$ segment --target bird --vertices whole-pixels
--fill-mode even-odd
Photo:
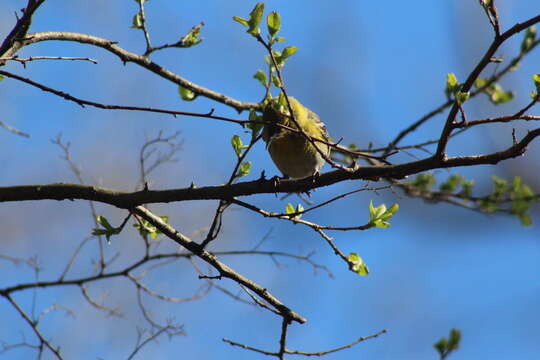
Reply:
[[[298,129],[290,115],[289,107],[284,97],[276,98],[270,101],[263,110],[263,120],[265,124],[263,130],[263,139],[266,143],[266,147],[275,165],[281,172],[285,178],[300,179],[319,175],[319,171],[324,165],[331,149],[328,143],[332,141],[325,126],[318,115],[302,104],[296,98],[288,96],[295,120],[305,133],[313,138],[325,141],[326,143],[316,141],[312,142],[301,133],[290,131],[275,124],[279,124],[294,129]],[[316,148],[315,143],[320,152]]]

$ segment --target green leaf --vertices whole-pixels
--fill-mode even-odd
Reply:
[[[521,177],[519,176],[515,176],[512,182],[512,184],[511,188],[513,192],[518,192],[522,185]]]
[[[272,54],[276,62],[278,67],[282,66],[281,55],[282,57],[282,52],[278,50],[272,50]],[[269,65],[274,66],[274,64],[272,60],[271,59]]]
[[[509,70],[512,72],[518,69],[520,65],[519,58],[514,58],[512,61],[511,59],[510,68]]]
[[[498,210],[498,208],[495,201],[492,200],[488,198],[484,198],[479,201],[479,206],[481,210],[487,213],[493,213]]]
[[[452,351],[458,349],[460,343],[461,337],[461,333],[459,329],[454,328],[450,331],[450,335],[448,341],[447,347],[449,351]]]
[[[390,223],[387,222],[380,219],[377,219],[371,223],[372,225],[373,226],[377,228],[388,228],[390,227]]]
[[[454,90],[459,85],[457,79],[457,78],[454,73],[448,73],[447,76],[447,88],[451,89],[452,93]]]
[[[280,31],[281,25],[281,20],[280,15],[277,11],[273,11],[268,15],[267,20],[267,24],[269,33],[272,38]]]
[[[530,217],[527,213],[532,205],[534,193],[527,185],[523,185],[519,176],[516,176],[513,181],[510,194],[511,204],[511,208],[510,212],[518,216],[523,226],[528,226],[532,224],[532,221]]]
[[[446,86],[445,93],[448,99],[450,99],[452,94],[455,96],[455,94],[458,90],[459,92],[460,86],[457,79],[457,78],[454,73],[448,73],[447,76]]]
[[[283,37],[279,37],[275,38],[275,41],[278,42],[284,42],[285,40],[285,38]]]
[[[351,252],[348,257],[349,264],[350,270],[356,273],[361,276],[367,276],[369,273],[369,269],[368,267],[363,260],[357,253]]]
[[[537,93],[538,94],[540,94],[540,74],[537,73],[533,75],[533,79],[535,87],[536,87]]]
[[[472,189],[474,185],[475,181],[474,180],[468,181],[463,179],[462,181],[460,195],[464,196],[464,197],[468,198],[472,197]]]
[[[375,209],[373,205],[373,203],[371,200],[368,206],[369,214],[370,219],[375,218]]]
[[[201,27],[205,24],[203,23],[193,27],[188,34],[181,39],[182,45],[182,46],[187,48],[190,47],[194,46],[202,42],[202,38],[200,37],[201,29]]]
[[[98,236],[105,235],[106,237],[107,243],[110,244],[110,237],[114,235],[116,235],[120,233],[122,229],[121,227],[116,228],[112,226],[104,216],[98,215],[96,218],[96,220],[100,225],[104,227],[104,229],[95,228],[92,232],[92,235]]]
[[[458,174],[454,174],[448,178],[446,182],[445,182],[440,185],[440,191],[445,192],[454,192],[458,187],[461,183],[463,179],[461,175]]]
[[[234,150],[238,158],[239,157],[240,157],[242,150],[245,147],[239,135],[234,135],[231,140],[231,143]]]
[[[240,177],[242,177],[248,175],[250,172],[252,163],[248,161],[249,162],[243,162],[240,166],[238,170],[237,176]]]
[[[535,41],[536,37],[536,27],[534,26],[530,26],[525,33],[523,40],[521,44],[521,53],[522,55],[526,53],[531,50]]]
[[[476,79],[474,84],[477,89],[480,88],[484,87],[488,82],[487,79],[478,77],[480,78],[478,78]]]
[[[233,20],[239,23],[244,26],[249,27],[249,24],[247,20],[243,18],[237,16],[233,16]]]
[[[132,20],[132,24],[131,28],[138,29],[142,29],[143,27],[143,19],[141,14],[140,12],[135,15],[134,16]]]
[[[497,105],[505,103],[511,101],[514,97],[514,93],[511,91],[505,91],[499,83],[493,83],[483,89],[484,92],[488,95],[489,99],[493,104]],[[478,78],[474,85],[479,89],[487,85],[487,80]]]
[[[251,130],[252,140],[253,140],[259,135],[261,130],[262,130],[263,125],[262,123],[254,122],[257,121],[262,121],[262,117],[258,115],[257,114],[255,110],[250,110],[249,113],[249,121],[254,121],[246,124],[246,127]]]
[[[458,104],[462,104],[470,98],[470,92],[464,92],[460,91],[461,86],[458,82],[457,78],[454,73],[448,73],[447,76],[446,86],[445,93],[448,99],[451,99],[451,95],[453,95]]]
[[[264,3],[261,2],[256,4],[253,10],[251,11],[249,20],[248,21],[249,29],[246,31],[250,34],[254,36],[259,36],[260,32],[259,26],[261,22],[263,13],[264,11]]]
[[[272,83],[273,83],[275,87],[279,88],[281,87],[281,83],[279,79],[279,77],[274,74],[273,73],[271,77]]]
[[[467,101],[470,97],[470,92],[464,92],[458,91],[455,93],[455,97],[457,101],[460,105]]]
[[[386,221],[391,219],[394,214],[399,208],[399,204],[393,204],[388,210],[385,204],[382,204],[378,207],[374,207],[371,200],[368,207],[370,215],[368,223],[371,227],[383,228],[387,228],[391,225]]]
[[[492,195],[493,196],[497,199],[499,199],[503,194],[509,190],[508,186],[508,182],[504,179],[502,179],[496,176],[497,175],[492,175],[492,179],[494,187],[494,189]]]
[[[282,52],[275,50],[272,51],[275,58],[278,66],[281,67],[285,64],[285,62],[287,59],[298,51],[297,47],[293,46],[289,46],[285,48],[284,48]]]
[[[285,209],[285,213],[288,215],[290,215],[297,214],[292,218],[295,219],[300,219],[302,215],[303,214],[298,214],[304,211],[304,209],[302,205],[300,204],[297,205],[296,208],[290,203],[288,203]]]
[[[520,221],[523,226],[528,226],[532,225],[532,221],[531,217],[527,214],[520,214],[519,217]]]
[[[388,210],[387,212],[393,215],[394,214],[399,210],[399,205],[396,203],[394,203]]]
[[[141,219],[140,222],[133,224],[133,227],[137,229],[142,237],[146,239],[149,235],[153,240],[157,239],[158,235],[163,233],[158,229],[158,228],[152,225],[152,224],[145,220]],[[168,224],[169,222],[169,216],[165,215],[160,215],[162,216],[159,216],[164,222]]]
[[[101,225],[106,229],[108,230],[112,230],[115,228],[113,227],[112,227],[108,221],[104,216],[98,215],[96,218],[97,222]]]
[[[285,211],[286,214],[291,215],[289,214],[294,214],[296,212],[294,206],[290,203],[289,202],[286,206]]]
[[[167,224],[169,224],[169,216],[167,215],[160,215],[159,217]]]
[[[421,174],[417,175],[413,181],[409,183],[409,184],[422,190],[429,190],[435,185],[436,181],[434,175],[430,173],[423,173],[425,174]]]
[[[438,342],[434,344],[435,349],[436,349],[441,357],[445,354],[448,348],[448,341],[447,339],[443,337]]]
[[[383,214],[385,214],[387,209],[385,204],[381,204],[380,206],[375,208],[374,216],[376,220],[381,218]]]
[[[296,46],[289,46],[285,48],[284,47],[281,57],[282,61],[283,61],[291,56],[297,52],[298,50]]]
[[[94,229],[93,228],[92,235],[98,236],[105,235],[109,233],[110,233],[110,231],[105,229],[96,229],[98,228]]]
[[[2,75],[0,75],[0,81],[4,80],[5,77]]]
[[[178,92],[183,101],[193,101],[197,96],[194,92],[189,89],[179,85],[178,88]]]
[[[490,96],[490,101],[496,105],[502,104],[511,101],[514,97],[513,91],[509,91],[505,92],[500,84],[494,84],[491,88],[491,86],[486,90]]]
[[[280,92],[278,96],[277,105],[278,107],[280,112],[284,112],[288,113],[288,104],[287,99],[283,92]]]
[[[267,79],[266,75],[263,71],[259,69],[253,76],[253,78],[257,80],[266,88],[267,84]]]

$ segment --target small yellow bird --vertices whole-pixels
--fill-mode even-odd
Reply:
[[[280,105],[278,100],[274,99],[268,104],[263,113],[263,120],[271,124],[265,124],[263,131],[263,139],[266,143],[268,151],[274,163],[283,174],[285,178],[301,179],[318,174],[325,162],[324,158],[310,141],[300,133],[296,133],[272,124],[281,124],[291,128],[297,128],[292,119],[288,116],[289,111],[287,106]],[[314,138],[330,142],[332,142],[324,124],[316,114],[304,106],[293,97],[288,97],[289,101],[296,120],[305,133]],[[320,142],[314,142],[325,156],[330,156],[330,146]]]

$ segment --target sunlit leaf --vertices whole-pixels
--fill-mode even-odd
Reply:
[[[240,166],[237,173],[238,177],[242,177],[248,175],[250,172],[252,163],[248,161],[249,162],[243,162]]]
[[[240,137],[241,136],[235,135],[231,138],[231,144],[238,158],[241,154],[242,150],[244,147],[243,143]]]
[[[277,11],[273,11],[268,15],[267,20],[267,24],[269,33],[272,38],[280,31],[281,25],[281,20],[280,15]]]
[[[350,270],[362,276],[367,276],[369,273],[369,269],[367,265],[363,260],[357,253],[353,252],[351,252],[348,257],[350,268]]]
[[[253,76],[253,78],[254,78],[260,82],[265,88],[267,84],[267,79],[266,75],[263,71],[259,69]]]
[[[178,87],[178,92],[181,98],[185,101],[190,101],[194,100],[197,96],[193,91],[180,85]]]

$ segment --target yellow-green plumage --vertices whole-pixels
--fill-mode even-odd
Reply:
[[[311,142],[300,133],[295,133],[277,126],[267,124],[264,128],[263,133],[263,139],[267,144],[267,148],[273,161],[284,176],[299,179],[317,174],[325,162],[324,158],[317,150]],[[295,98],[289,97],[289,101],[291,105],[296,120],[305,133],[315,138],[327,141],[331,140],[324,125],[320,120],[319,116],[304,106]],[[278,123],[291,128],[297,128],[291,118],[279,112],[274,103],[267,106],[263,114],[264,121],[272,123]],[[330,153],[330,148],[326,143],[314,142],[320,150],[328,157]]]

